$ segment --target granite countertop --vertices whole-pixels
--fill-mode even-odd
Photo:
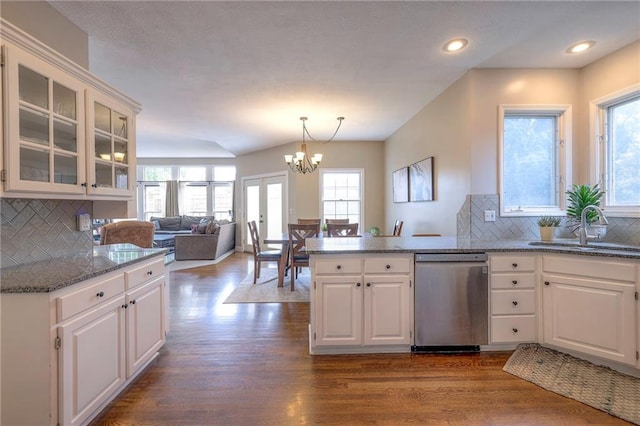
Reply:
[[[118,269],[153,257],[166,254],[167,249],[141,248],[131,244],[114,244],[112,245],[96,246],[91,251],[79,253],[75,255],[51,259],[3,268],[0,269],[0,293],[36,293],[51,292],[68,286]]]
[[[453,237],[342,237],[338,238],[320,238],[308,239],[306,243],[306,251],[311,254],[375,253],[462,253],[485,252],[536,252],[558,253],[621,258],[640,259],[640,246],[628,246],[599,242],[590,242],[586,247],[580,246],[576,240],[570,239],[561,239],[550,242],[513,240],[495,241],[480,241],[460,239]]]

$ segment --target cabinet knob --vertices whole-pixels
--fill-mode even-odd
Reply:
[[[366,285],[367,287],[371,287],[371,283],[367,283]]]
[[[339,270],[343,267],[341,265],[337,265],[336,268],[338,270]]]
[[[515,268],[519,267],[518,266],[518,264],[516,263],[512,263],[512,267]]]
[[[384,267],[388,270],[391,269],[391,265],[388,264]]]
[[[154,271],[150,270],[145,273],[149,276],[150,276],[154,273],[152,272]]]
[[[130,304],[135,305],[136,304],[136,300],[134,300],[136,299],[132,300],[131,299]]]
[[[512,328],[512,332],[515,334],[519,333],[518,332],[518,329],[516,328]]]
[[[357,285],[355,286],[360,287],[361,285],[361,283],[359,282],[355,284]]]
[[[514,300],[515,301],[512,301],[513,306],[517,306],[518,304],[518,302]]]
[[[96,296],[102,298],[100,297],[104,297],[104,293],[105,292],[101,291],[97,293]]]
[[[518,281],[517,280],[513,280],[512,283],[513,285],[517,285]]]
[[[81,184],[81,186],[86,188],[86,187],[89,185],[85,182]]]
[[[550,282],[549,281],[545,281],[544,284],[545,286],[549,286],[550,284]]]
[[[98,187],[97,183],[95,183],[91,185],[91,187],[96,188]]]
[[[126,303],[121,306],[121,307],[125,309],[127,309],[128,305],[128,303],[127,305]]]

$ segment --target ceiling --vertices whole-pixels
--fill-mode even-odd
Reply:
[[[271,1],[54,1],[50,4],[89,35],[90,71],[143,104],[137,123],[138,158],[180,158],[231,157],[301,140],[301,116],[308,116],[307,127],[314,139],[328,139],[336,128],[338,115],[346,118],[335,140],[363,141],[384,140],[469,69],[500,67],[580,68],[640,38],[640,2],[584,1]],[[447,40],[461,35],[470,41],[466,49],[454,55],[441,50]],[[584,39],[598,42],[593,49],[577,56],[565,53],[569,46]]]

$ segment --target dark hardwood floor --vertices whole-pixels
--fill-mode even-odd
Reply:
[[[93,425],[284,425],[307,424],[352,425],[446,424],[463,425],[541,425],[628,424],[621,420],[577,402],[544,390],[502,371],[510,352],[499,352],[452,356],[403,354],[389,355],[313,356],[308,354],[309,303],[267,304],[222,304],[229,293],[252,269],[252,257],[237,253],[217,265],[171,273],[171,329],[167,343],[154,363],[94,420]]]

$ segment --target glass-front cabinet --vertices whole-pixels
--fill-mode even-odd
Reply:
[[[87,190],[81,185],[86,182],[85,169],[84,88],[82,83],[38,59],[17,49],[5,50],[4,84],[6,97],[5,111],[6,119],[4,123],[6,127],[5,154],[5,190],[10,191],[43,192],[54,192],[64,194],[84,194]]]
[[[134,113],[125,106],[115,102],[93,90],[89,89],[86,96],[87,108],[88,175],[89,186],[88,190],[90,194],[113,195],[134,195],[135,179],[133,173],[135,166],[134,123]]]

